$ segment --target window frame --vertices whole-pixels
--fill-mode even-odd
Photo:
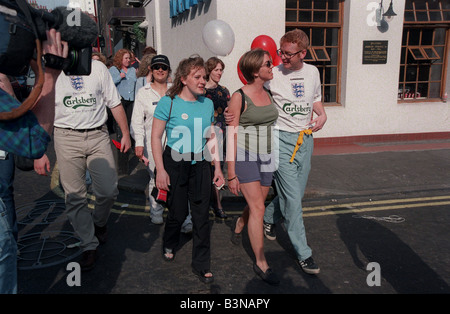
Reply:
[[[429,0],[406,0],[405,5],[405,12],[403,24],[403,28],[401,58],[398,85],[399,85],[398,102],[434,102],[441,101],[445,92],[446,81],[448,66],[448,57],[450,41],[450,6],[445,7],[442,0],[438,0],[434,8],[430,7]],[[436,43],[436,32],[440,29],[445,33],[442,37],[443,43]],[[432,34],[430,39],[431,43],[423,44],[423,38],[424,33],[430,33],[430,30]],[[411,43],[410,40],[411,33],[419,32],[418,42]],[[439,81],[433,78],[434,73],[432,71],[441,65]],[[422,95],[419,90],[419,85],[426,85],[427,92],[426,96]],[[430,13],[440,12],[440,20],[432,20]],[[420,77],[425,69],[429,72],[427,80],[421,80]],[[438,95],[429,95],[433,92],[433,88],[439,87]],[[426,20],[418,18],[418,13],[424,17],[426,12]],[[441,55],[436,51],[437,46],[442,50]],[[431,49],[433,56],[428,55],[427,49]],[[408,70],[410,75],[415,76],[415,79],[408,78]],[[421,57],[417,57],[416,51],[422,53]],[[409,86],[414,86],[415,90],[411,92]],[[408,61],[411,54],[413,61]],[[444,20],[446,16],[449,20]],[[412,15],[413,19],[409,19]]]
[[[310,45],[307,56],[304,61],[316,66],[320,72],[321,80],[322,100],[323,104],[328,106],[333,105],[340,105],[341,101],[341,83],[342,61],[342,53],[344,5],[344,0],[337,0],[337,7],[331,9],[327,7],[329,3],[327,0],[325,8],[316,8],[315,5],[316,0],[310,0],[311,4],[305,5],[310,8],[300,7],[299,2],[303,0],[297,0],[296,8],[286,6],[286,17],[285,28],[286,32],[296,28],[303,29],[307,34],[310,40]],[[313,45],[314,38],[312,38],[313,30],[323,29],[323,45]],[[336,42],[328,44],[326,39],[327,37],[327,32],[331,32],[336,28],[338,38]],[[307,21],[303,22],[299,21],[300,12],[311,12],[311,21]],[[315,11],[324,13],[325,21],[314,22]],[[326,96],[327,94],[331,95],[333,87],[335,88],[335,101],[327,101]],[[287,21],[288,14],[292,14],[293,11],[296,11],[296,21]],[[336,49],[336,59],[333,64],[332,59],[328,50]],[[328,22],[330,13],[334,13],[338,20],[335,22]],[[321,51],[325,53],[326,59],[317,57],[316,50]],[[335,74],[332,73],[332,68],[335,68]],[[331,75],[336,76],[331,79]],[[331,91],[326,92],[327,88]],[[327,76],[329,78],[327,83]]]

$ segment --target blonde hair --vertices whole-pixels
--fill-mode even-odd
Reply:
[[[284,44],[285,42],[294,43],[299,47],[299,50],[303,50],[308,48],[310,43],[309,40],[308,35],[303,31],[299,29],[294,29],[284,34],[280,40],[280,46]]]
[[[241,58],[239,63],[239,67],[244,77],[248,83],[252,83],[255,79],[254,74],[258,72],[264,61],[264,55],[268,55],[270,58],[270,53],[267,51],[260,48],[256,48],[249,51],[244,54]]]
[[[99,62],[100,61],[106,65],[106,58],[102,53],[98,52],[93,52],[92,55],[92,57],[96,56],[99,58]]]
[[[136,77],[143,77],[147,76],[150,71],[150,67],[152,58],[156,55],[154,54],[145,54],[140,61],[139,67],[137,73]]]
[[[191,72],[194,69],[198,69],[205,68],[204,61],[199,55],[194,55],[190,57],[182,60],[179,64],[175,74],[172,87],[168,90],[167,94],[173,99],[176,95],[180,94],[184,86],[181,80],[182,78],[186,78]]]

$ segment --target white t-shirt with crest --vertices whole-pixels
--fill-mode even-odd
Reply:
[[[271,92],[277,108],[279,112],[279,116],[276,122],[276,127],[283,131],[292,132],[299,132],[309,128],[314,102],[321,101],[322,95],[320,77],[318,69],[314,66],[303,62],[303,67],[299,70],[294,71],[288,70],[281,64],[273,68],[273,79],[264,84]]]
[[[54,125],[61,128],[82,129],[91,129],[104,125],[108,118],[106,107],[113,108],[117,106],[121,103],[121,99],[116,87],[106,66],[101,62],[96,60],[92,60],[92,67],[91,74],[87,76],[66,76],[63,71],[58,78],[55,87],[55,120]]]

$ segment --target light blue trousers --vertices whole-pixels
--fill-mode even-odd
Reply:
[[[303,143],[297,152],[292,163],[290,161],[298,137],[298,133],[294,133],[279,131],[279,161],[278,168],[274,174],[274,178],[278,195],[272,201],[266,208],[264,218],[264,222],[273,224],[277,223],[282,216],[285,220],[284,224],[290,239],[299,259],[304,260],[308,258],[312,255],[312,249],[307,245],[306,234],[303,219],[302,201],[311,167],[311,160],[314,143],[312,135],[304,135]]]

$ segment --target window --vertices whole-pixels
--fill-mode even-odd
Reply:
[[[314,65],[320,70],[321,77],[323,101],[328,104],[339,103],[340,99],[340,87],[341,47],[343,11],[343,0],[286,0],[286,31],[298,28],[304,31],[309,37],[311,43],[304,61]]]
[[[406,0],[405,7],[404,26],[401,55],[399,85],[398,99],[407,101],[422,100],[427,99],[431,100],[435,99],[438,100],[443,97],[445,82],[445,78],[450,31],[450,2],[445,0]]]

